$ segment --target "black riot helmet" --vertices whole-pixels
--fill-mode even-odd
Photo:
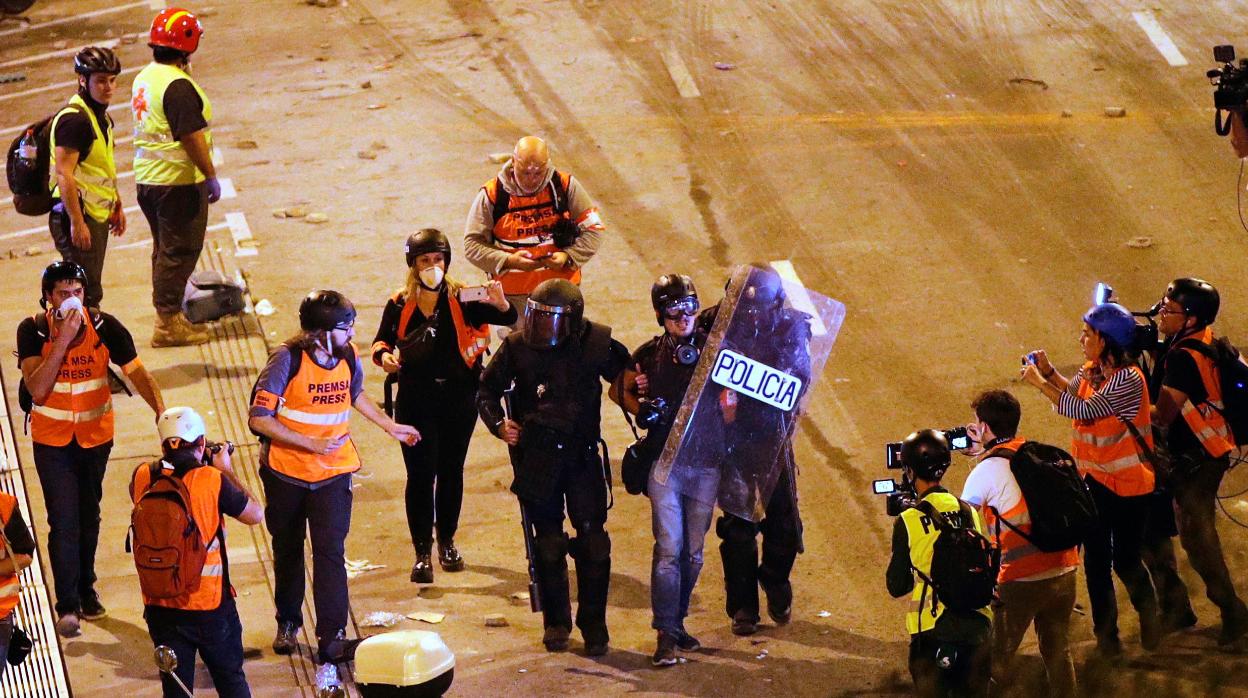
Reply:
[[[941,430],[927,429],[914,432],[902,440],[901,453],[901,460],[903,467],[910,469],[916,477],[933,482],[939,481],[951,463],[951,452],[947,441]]]
[[[301,302],[299,310],[300,327],[308,332],[344,329],[352,325],[356,317],[356,311],[350,300],[337,291],[320,289],[312,291]]]
[[[744,311],[744,317],[760,332],[764,332],[776,322],[786,298],[782,280],[777,272],[769,265],[755,265],[750,270],[747,280],[738,301],[738,307]]]
[[[1170,283],[1165,294],[1165,298],[1173,301],[1183,307],[1186,314],[1197,319],[1199,329],[1211,324],[1215,321],[1220,307],[1220,297],[1216,288],[1211,284],[1201,279],[1188,277],[1176,279]]]
[[[405,255],[408,268],[413,266],[418,256],[433,252],[439,252],[443,254],[446,268],[449,268],[451,260],[451,249],[447,237],[440,230],[433,228],[423,228],[412,234],[407,239],[405,245]]]
[[[523,340],[530,346],[537,349],[546,349],[556,347],[568,337],[578,335],[582,327],[584,304],[582,293],[576,285],[565,279],[550,279],[539,284],[529,296],[526,303],[522,335]]]
[[[58,282],[73,280],[80,282],[84,288],[88,285],[88,279],[85,269],[74,261],[62,260],[51,263],[47,266],[42,274],[40,303],[41,307],[46,307],[48,293],[52,292]]]
[[[652,286],[651,291],[652,304],[659,325],[663,324],[665,312],[670,311],[674,313],[696,314],[700,306],[696,288],[690,276],[682,274],[665,274],[660,276]]]
[[[113,51],[105,47],[89,46],[80,50],[74,58],[74,72],[87,78],[93,73],[102,73],[117,75],[121,73],[121,64]]]

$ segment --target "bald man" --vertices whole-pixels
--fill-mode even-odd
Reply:
[[[502,284],[509,301],[523,318],[524,301],[537,285],[548,279],[561,278],[580,284],[580,268],[597,252],[604,228],[597,208],[577,179],[566,173],[556,171],[550,163],[547,143],[535,136],[525,136],[516,143],[512,156],[495,176],[482,187],[472,204],[465,227],[464,247],[467,259]]]

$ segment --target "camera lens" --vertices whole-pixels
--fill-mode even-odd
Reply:
[[[696,346],[689,344],[681,344],[676,347],[674,355],[675,359],[678,364],[688,366],[696,364],[699,358],[700,352]]]

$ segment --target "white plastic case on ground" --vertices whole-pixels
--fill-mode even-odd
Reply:
[[[455,667],[455,656],[437,633],[429,631],[406,630],[379,634],[366,639],[356,648],[354,677],[357,684],[366,684],[401,687],[418,686],[438,678]]]

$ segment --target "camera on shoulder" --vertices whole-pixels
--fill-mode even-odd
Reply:
[[[1208,70],[1207,76],[1215,87],[1214,93],[1215,119],[1215,132],[1221,136],[1229,135],[1234,111],[1248,106],[1248,59],[1240,59],[1237,65],[1234,45],[1218,45],[1213,48],[1215,62],[1223,64],[1221,68]],[[1228,112],[1226,118],[1222,118],[1222,111]]]

